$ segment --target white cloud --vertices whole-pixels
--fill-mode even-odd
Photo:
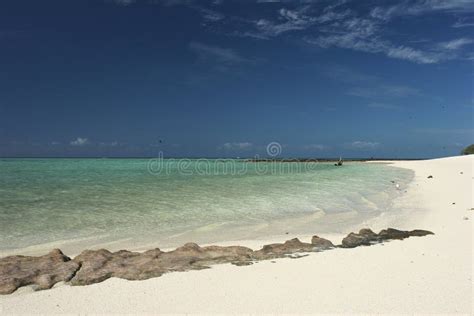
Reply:
[[[369,87],[357,87],[350,89],[346,94],[359,97],[369,98],[380,97],[396,97],[400,98],[412,96],[418,96],[422,93],[417,89],[411,87],[400,85],[380,84],[376,83]]]
[[[305,30],[318,22],[318,17],[307,16],[307,12],[310,8],[310,6],[302,6],[292,10],[284,8],[282,8],[277,11],[278,15],[278,20],[274,21],[264,18],[248,21],[253,27],[256,30],[241,32],[237,32],[235,35],[251,37],[259,39],[267,39],[271,37],[275,37],[288,32],[292,31]]]
[[[308,144],[310,145],[305,145],[303,148],[306,150],[319,151],[326,150],[327,148],[327,146],[320,144]]]
[[[367,106],[370,108],[378,109],[393,110],[397,110],[402,109],[402,107],[390,104],[374,102],[375,103],[369,103]]]
[[[449,11],[459,13],[469,13],[474,11],[474,2],[471,0],[426,0],[406,1],[406,0],[395,5],[387,7],[376,7],[371,11],[370,16],[381,20],[387,21],[399,16],[416,15],[431,13],[438,11]]]
[[[273,10],[273,16],[253,14],[251,19],[245,16],[227,16],[224,23],[219,22],[224,19],[223,15],[208,9],[199,9],[208,25],[215,23],[220,27],[215,31],[222,32],[235,36],[266,40],[286,34],[297,36],[309,43],[324,48],[334,47],[375,54],[382,54],[389,58],[403,60],[420,64],[433,64],[457,58],[467,58],[459,51],[463,46],[471,43],[470,39],[458,39],[442,43],[422,44],[414,38],[404,42],[399,36],[399,42],[388,38],[385,29],[388,22],[392,19],[399,16],[412,16],[436,12],[455,13],[459,16],[458,21],[453,27],[474,25],[474,22],[463,17],[462,14],[474,12],[474,0],[403,0],[393,5],[380,6],[373,8],[369,13],[362,13],[356,8],[348,8],[346,0],[332,1],[300,0],[302,1],[281,0],[278,10]],[[197,43],[192,49],[202,55],[213,56],[222,62],[229,63],[246,60],[231,50],[209,46]],[[277,2],[277,0],[257,0],[256,3],[265,2]],[[310,30],[312,35],[308,36]]]
[[[464,134],[474,136],[474,129],[472,128],[459,128],[455,129],[439,128],[419,128],[414,130],[416,131],[414,132],[429,134]]]
[[[458,38],[460,39],[455,39],[450,41],[439,43],[439,46],[444,49],[449,50],[457,50],[466,45],[470,44],[474,42],[472,39],[466,38]]]
[[[253,35],[253,37],[257,37],[266,38],[277,36],[283,33],[290,32],[288,31],[302,30],[307,27],[306,22],[299,20],[289,20],[283,23],[276,23],[265,19],[261,19],[255,22],[255,26],[257,29],[257,36]],[[254,34],[256,33],[249,32],[249,34]]]
[[[395,45],[389,41],[381,38],[380,33],[381,33],[379,23],[371,19],[353,17],[341,23],[333,23],[326,27],[325,32],[329,35],[322,35],[314,39],[310,38],[305,40],[309,43],[317,45],[323,48],[336,47],[371,53],[382,53],[391,58],[401,59],[422,64],[427,64],[436,63],[445,58],[440,53],[424,51],[401,45]]]
[[[111,147],[115,147],[121,145],[120,143],[116,141],[111,141],[113,142],[103,142],[99,143],[100,146],[104,146],[106,147],[110,146]]]
[[[253,146],[253,144],[249,142],[226,142],[228,143],[224,143],[221,148],[226,149],[224,150],[229,150],[233,151],[238,150],[248,150],[252,148]]]
[[[386,49],[386,55],[389,57],[406,60],[418,63],[425,64],[429,64],[436,63],[442,60],[443,56],[439,54],[419,50],[409,47],[404,46],[392,47],[388,46]]]
[[[464,18],[459,18],[452,26],[452,27],[457,28],[469,27],[473,27],[474,25],[474,19],[470,18],[472,19]]]
[[[355,141],[351,143],[348,145],[352,148],[357,149],[372,149],[379,146],[380,145],[378,142],[362,141]]]
[[[249,60],[241,56],[233,50],[228,48],[223,48],[216,46],[207,45],[202,43],[193,41],[189,44],[189,48],[198,55],[199,59],[203,61],[216,61],[221,63],[230,64],[249,62]]]
[[[89,140],[87,138],[83,138],[79,137],[74,140],[70,142],[70,145],[75,146],[84,146],[90,144]]]
[[[113,0],[114,3],[118,5],[127,6],[128,6],[136,2],[136,0]]]
[[[216,11],[205,8],[199,8],[198,10],[200,11],[204,19],[209,22],[216,22],[224,19],[225,17],[224,15]]]

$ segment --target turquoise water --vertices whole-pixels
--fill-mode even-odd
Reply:
[[[231,227],[247,228],[257,235],[259,230],[254,227],[263,227],[267,224],[313,214],[357,214],[361,220],[390,210],[390,202],[397,193],[392,180],[405,185],[413,176],[411,171],[396,168],[381,164],[347,163],[342,167],[335,167],[330,163],[292,164],[272,163],[256,163],[234,160],[225,162],[194,160],[179,162],[174,160],[154,161],[143,159],[2,159],[0,165],[0,251],[4,251],[35,246],[61,244],[68,241],[83,241],[82,246],[92,247],[100,243],[124,240],[135,247],[150,241],[166,244],[179,240],[180,235],[192,232],[192,237],[199,240],[200,234],[207,236],[210,241],[219,241]],[[241,238],[249,235],[244,229],[238,229],[232,237]],[[269,230],[261,230],[262,235]]]

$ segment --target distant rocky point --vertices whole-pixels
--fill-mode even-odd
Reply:
[[[472,144],[468,146],[462,150],[461,154],[464,155],[474,154],[474,144]]]
[[[249,265],[256,261],[287,257],[294,258],[301,257],[301,253],[319,252],[334,248],[351,248],[370,245],[395,239],[403,239],[414,236],[424,236],[434,234],[430,231],[422,230],[405,231],[389,228],[376,233],[369,229],[362,229],[357,233],[351,233],[343,239],[341,245],[335,246],[331,241],[317,236],[313,236],[310,243],[301,242],[297,237],[282,243],[269,244],[256,251],[249,248],[240,246],[211,246],[201,247],[194,243],[188,243],[172,251],[164,252],[157,248],[141,253],[122,250],[113,253],[105,249],[95,250],[85,250],[79,255],[72,259],[63,254],[60,250],[56,249],[45,255],[37,257],[25,256],[11,256],[0,259],[0,294],[10,294],[20,287],[31,285],[36,290],[48,289],[58,282],[68,282],[72,285],[86,285],[101,282],[109,278],[114,277],[130,280],[142,280],[160,276],[168,272],[205,269],[215,264],[224,263],[231,263],[237,265]]]

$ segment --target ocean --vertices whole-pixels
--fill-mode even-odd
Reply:
[[[75,254],[85,248],[105,247],[114,250],[122,248],[138,249],[149,246],[158,247],[174,247],[188,241],[216,242],[290,233],[340,232],[348,225],[353,225],[390,211],[392,201],[413,178],[413,172],[383,164],[350,162],[336,168],[333,163],[314,163],[248,162],[244,160],[160,159],[0,159],[0,251],[2,255],[17,253],[43,253],[54,246]],[[400,185],[401,190],[395,188],[395,182]]]

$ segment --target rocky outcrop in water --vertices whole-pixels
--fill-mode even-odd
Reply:
[[[46,255],[38,257],[12,256],[0,259],[0,294],[8,294],[13,292],[21,286],[32,285],[36,289],[48,289],[58,282],[68,282],[72,285],[85,285],[101,282],[109,278],[114,277],[130,280],[142,280],[160,276],[168,272],[205,269],[212,265],[222,263],[231,263],[237,265],[249,265],[256,261],[287,257],[294,258],[302,257],[301,253],[318,252],[337,247],[342,248],[350,248],[382,242],[393,239],[403,239],[413,236],[425,236],[433,233],[425,230],[402,231],[390,228],[377,234],[369,229],[363,229],[357,233],[351,233],[343,239],[342,245],[336,246],[329,240],[316,236],[312,237],[311,243],[302,242],[296,238],[284,242],[266,245],[261,249],[255,251],[247,247],[235,246],[222,247],[218,246],[201,247],[194,243],[188,243],[172,251],[164,252],[157,248],[141,253],[123,250],[115,252],[111,252],[105,249],[84,251],[72,260],[57,249]]]

